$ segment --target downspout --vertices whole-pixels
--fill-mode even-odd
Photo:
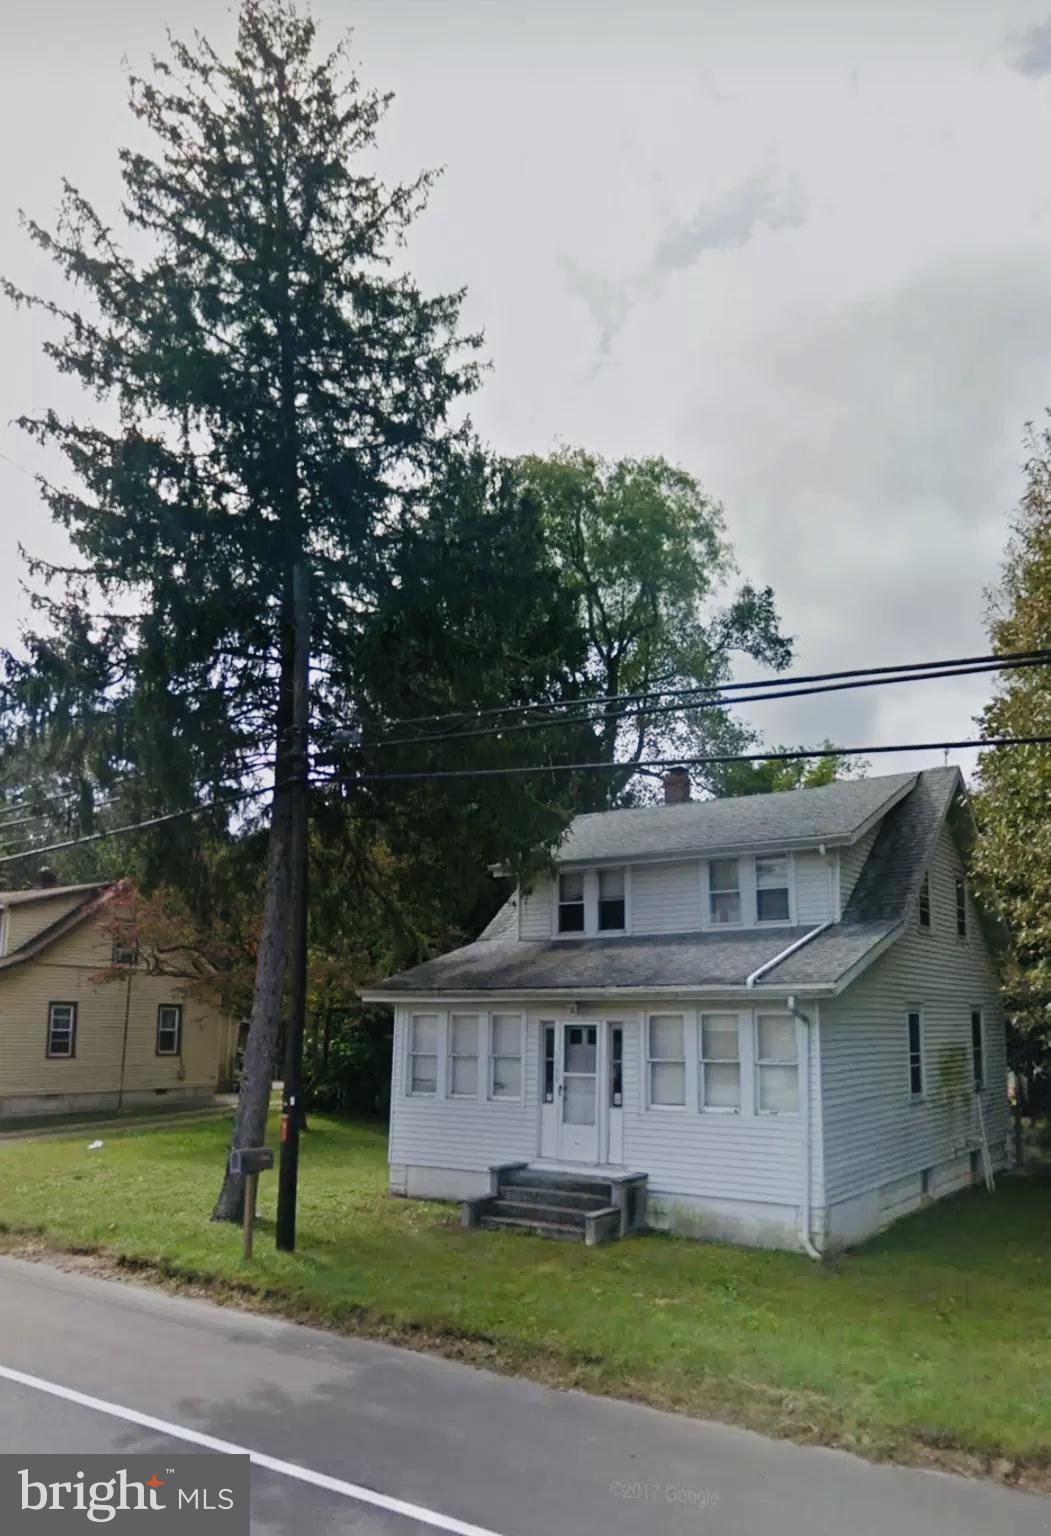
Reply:
[[[786,1005],[791,1015],[803,1025],[806,1044],[804,1055],[800,1102],[803,1149],[803,1168],[801,1242],[804,1252],[815,1261],[821,1261],[822,1255],[813,1244],[811,1237],[811,1126],[810,1103],[811,1033],[811,1018],[798,1008],[795,996],[788,996]]]

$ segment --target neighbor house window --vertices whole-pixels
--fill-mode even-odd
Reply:
[[[711,1014],[701,1016],[701,1047],[699,1101],[702,1109],[740,1109],[741,1099],[740,1058],[737,1014]]]
[[[139,954],[137,946],[123,939],[118,939],[113,942],[111,954],[112,964],[116,967],[133,967],[138,963]]]
[[[493,1014],[491,1018],[491,1050],[490,1091],[493,1098],[520,1099],[522,1087],[521,1016],[516,1014]]]
[[[684,1019],[682,1015],[652,1015],[648,1022],[648,1049],[649,1101],[652,1106],[681,1107],[685,1105],[686,1072]]]
[[[791,1016],[776,1014],[758,1014],[756,1023],[757,1109],[763,1113],[797,1113],[799,1106],[798,1060],[795,1021]]]
[[[907,1015],[908,1058],[910,1093],[913,1098],[920,1098],[924,1092],[922,1038],[922,1018],[920,1010],[910,1010]]]
[[[181,1050],[182,1012],[181,1005],[163,1004],[158,1007],[157,1024],[156,1054],[166,1056],[178,1056]]]
[[[957,932],[960,937],[967,937],[967,917],[966,884],[962,878],[957,877],[955,883],[956,915]]]
[[[757,922],[788,922],[790,915],[788,864],[787,855],[756,858],[756,912]]]
[[[560,874],[558,878],[558,932],[563,933],[584,933],[585,926],[584,876],[582,872]]]
[[[921,885],[918,904],[918,919],[920,928],[931,929],[931,901],[929,873],[925,873]]]
[[[449,1092],[452,1097],[477,1097],[478,1087],[479,1017],[471,1014],[452,1014],[450,1018],[449,1037]]]
[[[75,1056],[77,1019],[77,1003],[49,1003],[46,1055],[50,1058],[71,1058]]]
[[[981,1009],[971,1009],[971,1041],[974,1087],[976,1092],[981,1091],[984,1086],[985,1075],[984,1070],[984,1041],[983,1014]]]
[[[598,930],[622,930],[626,927],[625,914],[625,873],[623,868],[598,870]]]
[[[715,859],[709,863],[709,903],[710,921],[714,925],[741,923],[741,903],[739,865],[737,859]]]
[[[439,1021],[437,1014],[422,1014],[412,1016],[410,1020],[409,1087],[412,1094],[434,1096],[437,1092]]]

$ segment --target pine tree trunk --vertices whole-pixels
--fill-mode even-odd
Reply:
[[[291,810],[289,790],[285,788],[276,791],[270,837],[263,923],[259,946],[252,1014],[244,1057],[232,1147],[238,1148],[264,1145],[286,966],[290,910],[290,858]],[[243,1218],[244,1179],[226,1172],[211,1220],[237,1222]]]

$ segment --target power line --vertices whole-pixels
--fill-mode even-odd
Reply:
[[[494,768],[475,768],[330,775],[314,781],[324,783],[364,783],[484,778],[582,772],[613,772],[629,770],[632,774],[658,768],[691,767],[738,762],[796,761],[815,758],[864,757],[901,752],[938,751],[1051,744],[1051,735],[1035,735],[863,746],[784,750],[768,752],[712,754],[689,757],[676,756],[646,759],[635,763],[594,761],[565,764],[540,764]]]
[[[860,668],[801,675],[791,679],[780,677],[679,688],[653,688],[640,692],[615,694],[590,698],[551,700],[518,705],[514,704],[397,718],[389,722],[390,728],[449,720],[471,721],[507,714],[524,714],[557,709],[593,707],[675,697],[706,696],[717,693],[773,687],[790,682],[798,684],[840,680],[846,678],[926,671],[936,669],[1032,659],[1051,660],[1051,648],[1005,653],[986,653],[978,656],[945,658],[939,660]]]
[[[284,781],[278,784],[262,786],[218,796],[194,806],[162,814],[118,827],[105,829],[79,837],[0,856],[0,866],[39,855],[68,850],[134,832],[148,830],[177,820],[191,818],[226,804],[235,804],[265,795],[286,787],[292,781]]]
[[[373,743],[374,747],[387,749],[395,747],[471,740],[483,737],[502,736],[582,725],[603,725],[613,721],[679,714],[692,710],[715,710],[749,703],[774,701],[856,689],[970,676],[990,672],[1051,665],[1051,652],[1014,659],[946,667],[921,673],[915,668],[902,675],[858,676],[843,682],[821,682],[806,687],[792,686],[781,688],[763,686],[765,691],[727,699],[720,696],[699,697],[693,702],[627,709],[598,716],[581,714],[557,718],[487,726],[471,730],[385,738]],[[581,708],[592,707],[578,700]]]

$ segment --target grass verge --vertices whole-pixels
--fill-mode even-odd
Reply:
[[[244,1263],[237,1230],[208,1222],[229,1135],[229,1120],[107,1133],[102,1150],[88,1152],[87,1140],[0,1145],[0,1224],[10,1251],[93,1254],[93,1263],[325,1326],[430,1349],[535,1379],[746,1425],[765,1432],[1051,1488],[1051,1188],[1020,1180],[1005,1180],[994,1198],[977,1189],[941,1202],[856,1251],[820,1266],[793,1255],[651,1236],[595,1249],[494,1232],[464,1231],[451,1207],[395,1199],[386,1192],[385,1130],[378,1126],[315,1117],[304,1141],[298,1253],[278,1254],[271,1243],[276,1178],[263,1176],[255,1260]]]

